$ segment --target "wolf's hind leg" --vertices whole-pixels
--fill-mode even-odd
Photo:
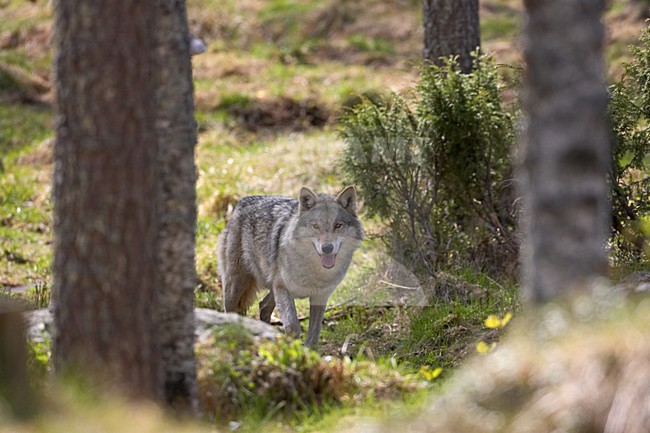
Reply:
[[[256,282],[253,276],[243,273],[233,273],[224,278],[224,285],[223,289],[224,297],[224,310],[227,312],[235,312],[244,315],[254,300],[256,293]]]
[[[261,320],[267,323],[271,323],[271,316],[274,309],[276,305],[274,296],[273,295],[273,291],[269,291],[269,293],[259,302],[259,306],[260,320]]]

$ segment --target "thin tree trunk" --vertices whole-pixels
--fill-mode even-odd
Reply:
[[[568,294],[579,288],[586,288],[597,278],[606,275],[607,258],[604,250],[610,219],[606,180],[610,158],[610,147],[607,125],[607,103],[603,59],[603,26],[601,22],[603,2],[598,0],[525,0],[527,14],[525,47],[526,73],[526,90],[523,103],[529,120],[523,152],[522,181],[526,205],[524,223],[525,242],[522,251],[524,285],[527,296],[535,302],[543,302],[562,294]]]
[[[194,325],[193,296],[196,283],[195,264],[196,196],[195,188],[196,174],[194,159],[194,148],[196,141],[196,124],[193,114],[193,98],[192,67],[190,59],[190,38],[184,1],[170,0],[159,0],[158,7],[159,17],[157,30],[158,46],[158,67],[161,80],[157,95],[158,112],[157,127],[160,148],[158,159],[160,175],[158,212],[162,217],[159,235],[159,270],[162,283],[158,310],[165,398],[167,403],[182,411],[198,412],[194,350]]]
[[[57,113],[54,184],[55,226],[54,265],[54,315],[53,358],[58,372],[97,373],[120,384],[133,395],[158,398],[162,395],[154,308],[158,294],[157,263],[158,212],[156,208],[158,147],[155,130],[157,70],[152,58],[156,45],[155,9],[145,2],[133,0],[117,0],[89,3],[82,0],[58,0],[54,6],[55,22]]]
[[[424,43],[423,58],[437,65],[442,65],[441,59],[454,55],[459,55],[459,63],[462,72],[469,73],[473,66],[473,59],[470,54],[480,47],[479,8],[479,0],[422,0],[424,27]]]

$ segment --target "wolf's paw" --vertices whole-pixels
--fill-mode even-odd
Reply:
[[[294,323],[293,324],[289,324],[289,325],[284,327],[285,333],[290,336],[295,337],[299,337],[302,331],[301,327],[299,323]]]

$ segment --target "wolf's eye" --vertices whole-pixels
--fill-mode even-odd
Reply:
[[[342,223],[338,222],[334,225],[335,230],[336,229],[340,229],[343,225]]]
[[[319,229],[319,225],[315,223],[313,223],[311,224],[314,229]]]

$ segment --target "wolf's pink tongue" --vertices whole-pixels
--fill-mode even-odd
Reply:
[[[332,254],[321,254],[320,257],[321,257],[322,265],[326,268],[331,268],[334,266],[335,262],[336,255]]]

